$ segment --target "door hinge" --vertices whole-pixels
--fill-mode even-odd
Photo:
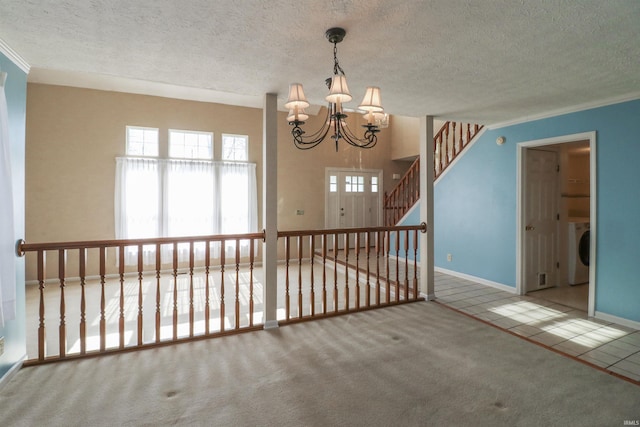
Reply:
[[[557,220],[561,219],[560,218],[559,212],[557,215]]]
[[[556,266],[559,270],[560,266],[560,263],[558,262],[557,261]]]
[[[561,171],[560,170],[560,166],[561,165],[557,164],[556,169],[557,172]]]

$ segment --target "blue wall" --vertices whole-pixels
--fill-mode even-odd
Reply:
[[[516,146],[521,142],[593,131],[597,131],[597,222],[596,311],[635,321],[640,322],[640,129],[640,100],[627,102],[486,131],[449,172],[439,180],[435,188],[434,236],[435,240],[435,265],[441,267],[514,287],[516,283],[516,190],[517,169]],[[495,143],[497,136],[505,136],[507,142],[500,147]],[[445,261],[448,253],[454,254],[452,262]]]
[[[0,52],[0,69],[8,74],[5,86],[5,94],[7,99],[10,130],[11,150],[11,163],[13,179],[16,238],[23,238],[25,234],[24,212],[25,200],[25,131],[27,74]],[[5,337],[5,352],[0,358],[0,379],[26,355],[25,308],[25,293],[24,258],[16,258],[17,268],[17,306],[16,319],[6,322],[4,328],[0,328],[0,335]]]

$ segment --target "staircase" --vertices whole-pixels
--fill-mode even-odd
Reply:
[[[482,125],[459,122],[447,121],[434,137],[434,179],[438,178],[479,132],[483,127]],[[419,200],[420,194],[419,184],[420,180],[420,163],[418,158],[413,163],[397,185],[390,193],[385,192],[384,203],[384,226],[394,226],[414,205]]]

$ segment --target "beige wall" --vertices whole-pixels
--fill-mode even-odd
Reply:
[[[221,133],[249,134],[249,159],[257,164],[259,216],[259,229],[262,229],[262,110],[208,103],[40,84],[29,84],[27,97],[26,165],[26,240],[33,243],[42,242],[108,239],[115,238],[114,209],[115,158],[125,154],[125,126],[159,127],[161,140],[166,139],[169,128],[214,132],[214,159],[220,159]],[[367,150],[353,148],[340,140],[338,153],[331,138],[314,149],[305,151],[293,147],[285,113],[279,113],[278,134],[278,227],[282,230],[324,228],[324,176],[326,166],[356,169],[383,169],[383,190],[389,190],[395,183],[391,178],[394,173],[404,173],[408,163],[391,161],[391,127],[380,132],[377,147]],[[311,117],[308,122],[309,130],[320,126],[322,117]],[[360,130],[361,118],[349,117],[350,122]],[[297,209],[304,209],[305,215],[295,215]]]
[[[395,160],[413,160],[418,157],[420,152],[419,147],[419,119],[415,117],[399,116],[392,116],[389,122],[393,124],[390,128],[392,141],[392,149],[391,158]],[[446,121],[438,120],[434,120],[434,127],[437,133]]]

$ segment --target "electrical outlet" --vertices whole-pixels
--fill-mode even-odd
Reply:
[[[304,210],[300,209],[297,209],[296,211],[296,215],[304,215]]]
[[[4,341],[5,341],[4,337],[0,337],[0,356],[4,354]]]
[[[452,261],[452,254],[448,253],[450,254],[447,254],[447,261],[450,262]]]

